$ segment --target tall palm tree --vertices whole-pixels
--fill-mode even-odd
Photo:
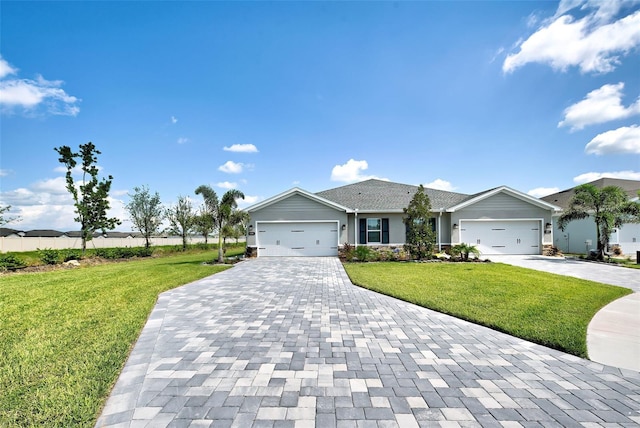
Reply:
[[[615,186],[608,186],[599,188],[591,184],[583,184],[574,189],[575,194],[569,203],[569,208],[559,217],[558,226],[562,232],[571,221],[593,217],[596,225],[597,259],[603,260],[605,251],[609,243],[609,238],[614,228],[619,228],[625,223],[637,222],[638,212],[638,202],[629,201],[625,192],[622,188]]]
[[[220,201],[216,215],[216,222],[218,226],[218,263],[223,263],[224,259],[223,239],[224,231],[227,226],[233,226],[235,208],[237,208],[237,199],[244,199],[244,195],[240,190],[232,189],[226,192]]]

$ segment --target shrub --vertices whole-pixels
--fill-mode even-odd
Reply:
[[[63,262],[66,262],[72,260],[81,260],[82,256],[81,250],[68,249],[61,252],[62,256]]]
[[[130,247],[118,247],[114,248],[99,248],[95,250],[96,256],[106,259],[124,259],[136,257],[148,257],[152,255],[153,251],[151,248],[139,247],[134,248]]]
[[[38,254],[41,262],[47,265],[54,265],[59,263],[61,259],[61,254],[59,250],[53,249],[38,249]]]
[[[0,254],[0,271],[14,271],[18,269],[26,267],[26,263],[22,259],[17,256],[13,254],[3,253],[5,254]]]
[[[371,251],[369,247],[365,246],[359,246],[355,248],[356,257],[357,259],[364,262],[368,261],[370,259]]]
[[[347,243],[345,243],[342,248],[342,252],[341,253],[343,258],[347,261],[351,261],[355,256],[355,250],[353,246]]]

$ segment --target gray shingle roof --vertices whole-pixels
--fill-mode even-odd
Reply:
[[[65,233],[60,231],[44,229],[39,229],[35,230],[32,230],[26,231],[24,236],[27,237],[59,237],[65,235]]]
[[[629,180],[610,178],[603,178],[596,180],[589,183],[600,189],[609,186],[616,186],[622,188],[627,194],[630,199],[638,196],[637,192],[640,190],[640,181],[634,180]],[[557,193],[540,198],[540,199],[558,206],[564,209],[568,208],[571,199],[575,194],[574,192],[575,186]]]
[[[418,186],[404,184],[374,179],[364,181],[318,192],[316,195],[350,208],[362,211],[400,211],[407,207],[418,189]],[[433,212],[453,206],[469,198],[469,195],[433,189],[425,187],[425,192],[429,197]]]

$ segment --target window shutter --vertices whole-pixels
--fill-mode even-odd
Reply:
[[[388,244],[389,242],[389,219],[387,218],[382,218],[382,243],[384,244]]]
[[[366,244],[366,218],[360,218],[359,223],[359,243],[362,244]]]

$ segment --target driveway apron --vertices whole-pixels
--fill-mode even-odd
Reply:
[[[391,427],[463,426],[477,427],[526,426],[638,426],[640,422],[640,373],[591,362],[351,285],[338,258],[262,258],[245,261],[226,271],[162,294],[121,374],[95,426],[102,427],[188,427],[192,426],[277,427]]]

